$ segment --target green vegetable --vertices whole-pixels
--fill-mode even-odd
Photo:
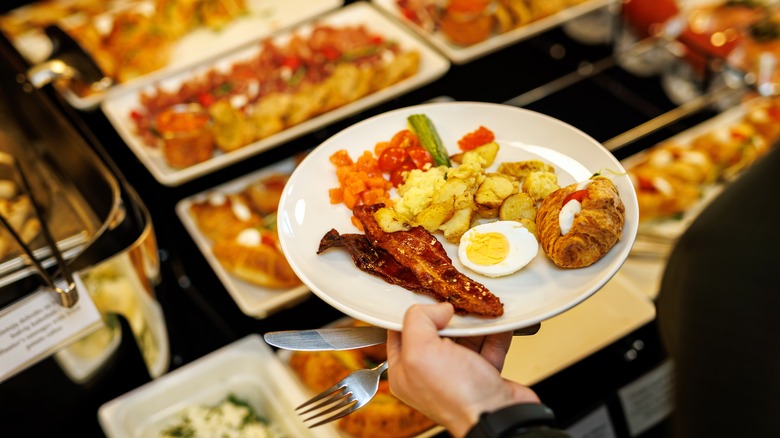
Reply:
[[[410,128],[417,135],[421,145],[432,155],[435,166],[444,165],[451,168],[451,164],[448,153],[441,140],[435,127],[430,119],[425,114],[413,114],[407,118]]]

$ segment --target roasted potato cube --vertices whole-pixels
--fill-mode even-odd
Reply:
[[[441,188],[436,191],[431,199],[433,204],[446,202],[450,202],[454,209],[467,208],[465,207],[473,206],[473,190],[467,181],[459,178],[448,178]]]
[[[537,211],[536,202],[526,193],[517,193],[511,195],[505,199],[499,209],[499,216],[500,220],[518,220],[522,218],[535,221]]]
[[[408,231],[412,226],[407,222],[403,216],[397,213],[392,208],[384,207],[378,210],[374,213],[374,217],[383,231],[387,233],[390,233],[398,231]]]
[[[445,238],[450,242],[458,244],[461,237],[470,227],[475,217],[475,211],[471,208],[464,208],[462,209],[456,210],[449,220],[442,224],[439,228],[443,233]]]
[[[427,230],[432,233],[439,229],[442,224],[452,217],[454,210],[452,202],[443,202],[441,203],[432,204],[421,211],[414,219],[415,224],[422,226]]]
[[[513,176],[519,179],[522,179],[532,172],[547,172],[554,173],[554,167],[551,165],[539,160],[526,160],[528,161],[512,162],[504,162],[499,165],[497,172],[503,174]]]
[[[497,218],[499,214],[499,208],[492,208],[476,205],[476,211],[477,215],[481,218],[490,219]]]
[[[476,191],[474,199],[478,208],[485,209],[495,209],[499,208],[506,198],[519,191],[519,186],[513,178],[500,174],[494,173],[487,175],[485,179]]]
[[[524,226],[534,235],[538,242],[540,240],[539,239],[536,222],[525,218],[521,218],[517,220],[519,222]]]
[[[554,173],[541,171],[542,172],[531,172],[524,178],[522,186],[522,191],[530,196],[536,201],[540,201],[546,197],[546,196],[559,188],[556,175]]]
[[[467,151],[458,153],[450,156],[450,160],[458,164],[469,163],[473,163],[475,162],[480,163],[483,168],[486,168],[492,165],[499,150],[499,146],[496,142],[491,142]]]

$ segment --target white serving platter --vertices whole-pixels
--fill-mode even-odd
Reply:
[[[215,31],[205,28],[196,29],[183,37],[172,48],[169,61],[165,67],[126,82],[114,85],[107,93],[89,96],[80,96],[65,88],[59,88],[64,97],[73,107],[83,110],[90,110],[99,106],[102,101],[112,95],[142,86],[235,49],[254,42],[275,32],[342,6],[344,0],[286,0],[282,1],[264,0],[246,0],[249,13],[234,20],[219,31]],[[40,31],[31,31],[11,41],[17,49],[32,64],[42,63],[52,54],[52,42]],[[68,18],[62,25],[66,30]],[[25,13],[21,7],[19,13]]]
[[[305,299],[310,295],[309,288],[302,284],[287,290],[270,289],[255,285],[240,279],[227,271],[212,253],[211,249],[212,243],[199,229],[189,211],[193,204],[207,198],[213,193],[235,193],[241,191],[252,182],[270,173],[279,172],[291,173],[295,168],[294,157],[276,163],[234,180],[183,199],[177,203],[176,208],[177,215],[205,258],[233,299],[244,314],[255,318],[262,319],[279,310],[292,306]]]
[[[208,160],[189,167],[178,169],[170,167],[165,161],[160,150],[148,147],[134,131],[134,127],[129,115],[132,110],[140,106],[139,100],[142,89],[108,98],[101,105],[103,112],[130,148],[158,181],[166,186],[176,186],[296,138],[429,83],[442,76],[450,67],[449,61],[424,43],[412,32],[400,26],[393,20],[381,13],[368,2],[358,2],[344,7],[316,19],[317,22],[339,25],[351,25],[364,24],[368,29],[398,42],[407,50],[417,50],[421,56],[420,68],[417,74],[356,101],[340,107],[261,140],[228,153],[218,153]],[[160,80],[159,84],[165,89],[177,89],[182,82],[216,67],[228,65],[253,56],[259,50],[259,46],[252,46],[200,65],[190,70]],[[311,21],[295,28],[302,33],[312,25]],[[274,38],[289,38],[289,33],[276,34]]]
[[[313,429],[308,429],[294,411],[294,407],[304,402],[308,395],[300,391],[293,376],[258,334],[251,334],[204,356],[161,377],[103,404],[98,411],[99,423],[109,438],[145,438],[158,437],[163,429],[176,421],[177,414],[189,406],[202,405],[215,405],[231,394],[247,402],[262,416],[268,419],[292,437],[334,438],[339,436],[331,425],[326,425]]]
[[[440,32],[430,32],[404,17],[395,0],[372,0],[376,5],[401,22],[414,30],[456,64],[464,64],[471,61],[538,34],[605,6],[614,2],[616,0],[589,0],[580,4],[567,8],[547,17],[534,21],[501,34],[496,34],[481,42],[468,46],[461,46],[451,43]]]

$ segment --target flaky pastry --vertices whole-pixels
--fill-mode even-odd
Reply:
[[[558,266],[564,268],[579,268],[589,266],[603,257],[617,242],[621,237],[625,219],[625,207],[614,184],[610,179],[596,176],[586,188],[579,190],[580,184],[575,183],[554,191],[542,201],[537,214],[537,225],[542,247],[549,258]],[[561,229],[560,213],[570,195],[581,201],[581,210],[575,214],[570,229],[563,235]]]

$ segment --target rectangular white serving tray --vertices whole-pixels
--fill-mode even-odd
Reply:
[[[503,48],[536,35],[615,2],[615,0],[590,0],[562,10],[554,14],[518,27],[503,33],[494,35],[481,42],[468,46],[461,46],[451,43],[440,32],[431,32],[417,25],[403,16],[396,0],[372,0],[374,4],[405,25],[412,29],[442,53],[455,64],[464,64],[489,54]]]
[[[264,318],[279,310],[290,307],[307,298],[310,294],[309,290],[304,284],[287,290],[265,288],[242,280],[228,272],[212,253],[211,248],[212,243],[199,229],[189,211],[193,204],[206,199],[211,195],[217,193],[235,193],[241,191],[252,182],[266,175],[276,172],[291,173],[295,167],[294,158],[287,158],[239,178],[180,200],[176,206],[177,215],[207,261],[231,296],[244,314],[259,319]]]
[[[357,2],[341,8],[284,32],[276,34],[272,37],[281,42],[295,31],[304,34],[315,22],[332,24],[338,26],[363,24],[370,30],[400,43],[404,50],[417,50],[421,56],[420,68],[417,74],[358,100],[298,124],[278,133],[228,153],[218,153],[208,160],[189,167],[178,169],[168,166],[159,148],[150,148],[135,134],[130,112],[140,106],[139,100],[142,88],[107,98],[101,105],[103,112],[130,148],[158,181],[167,186],[176,186],[279,145],[429,83],[442,76],[450,67],[449,61],[424,43],[413,33],[379,11],[367,2]],[[211,69],[229,65],[254,56],[260,48],[259,43],[163,79],[157,82],[163,89],[176,90],[182,83]]]
[[[231,394],[249,403],[259,414],[278,426],[291,437],[337,438],[337,434],[331,425],[326,425],[313,429],[308,429],[294,411],[294,407],[307,400],[307,395],[300,391],[291,374],[259,335],[252,334],[208,354],[157,379],[103,404],[98,411],[98,418],[101,426],[109,438],[147,438],[158,437],[163,429],[177,420],[177,414],[187,407],[198,405],[216,405]]]
[[[114,86],[105,94],[81,97],[65,88],[59,89],[67,102],[79,110],[90,110],[98,107],[102,101],[111,95],[142,86],[245,45],[278,31],[344,5],[342,0],[246,0],[248,14],[237,18],[224,27],[217,31],[205,28],[196,29],[183,37],[172,48],[169,61],[165,67]],[[20,53],[33,64],[41,63],[49,57],[52,51],[51,41],[40,31],[36,30],[25,34],[13,40],[13,44]],[[24,14],[24,7],[20,7],[17,13]],[[110,20],[111,11],[103,15]],[[67,18],[62,25],[67,28]]]

